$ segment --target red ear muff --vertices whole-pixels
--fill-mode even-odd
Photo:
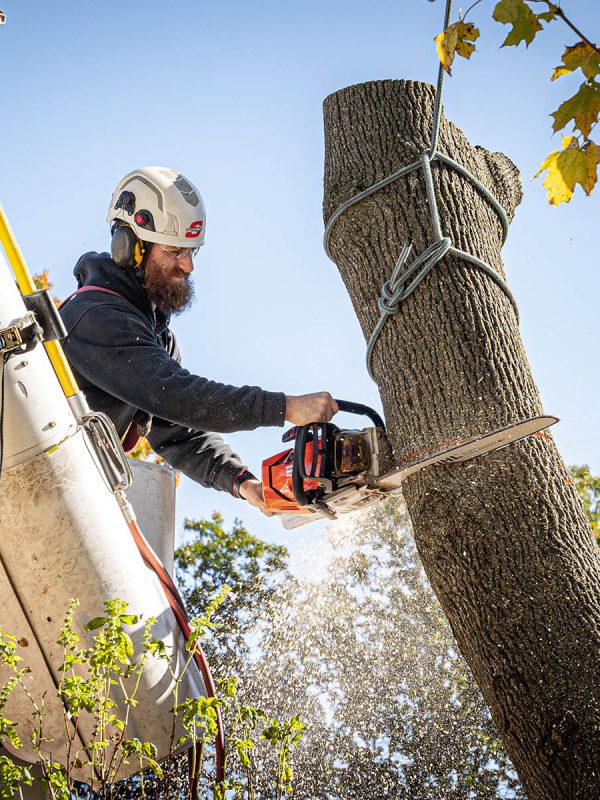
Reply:
[[[140,250],[139,240],[132,228],[127,225],[120,225],[114,230],[111,241],[111,255],[113,259],[119,266],[126,267],[135,267],[140,265],[143,254]]]

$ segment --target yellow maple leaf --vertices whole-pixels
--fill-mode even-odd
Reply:
[[[542,164],[534,177],[538,177],[544,170],[548,172],[543,184],[547,190],[547,194],[550,204],[555,205],[570,201],[576,185],[580,184],[588,196],[592,193],[597,180],[597,169],[600,162],[600,146],[589,141],[583,148],[575,136],[562,138],[563,149],[549,154]]]
[[[600,147],[591,141],[585,146],[587,173],[587,180],[583,187],[586,192],[586,194],[591,195],[597,180],[598,165],[600,164]]]
[[[53,285],[50,279],[49,274],[49,270],[45,269],[42,273],[32,275],[33,279],[36,288],[38,291],[45,290],[51,291]],[[61,299],[53,298],[54,305],[59,309],[61,305]]]
[[[480,35],[479,29],[471,22],[467,23],[461,20],[459,20],[448,27],[434,39],[436,45],[438,58],[446,72],[451,76],[451,67],[456,54],[469,59],[475,49],[474,43]]]
[[[146,438],[140,437],[134,449],[129,453],[129,457],[137,460],[146,461],[154,452],[150,444]]]
[[[562,56],[562,64],[555,68],[550,80],[554,81],[563,75],[570,74],[580,67],[587,80],[592,80],[600,71],[600,53],[586,42],[581,41],[573,46],[567,47]]]
[[[52,284],[49,278],[49,270],[46,269],[41,273],[33,275],[33,280],[37,290],[49,290],[52,288]]]
[[[557,110],[551,114],[554,118],[553,129],[555,133],[565,127],[569,121],[573,120],[575,129],[580,131],[584,137],[588,136],[600,113],[600,86],[594,83],[583,83],[576,94],[561,104]]]

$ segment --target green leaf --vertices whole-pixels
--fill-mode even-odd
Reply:
[[[103,627],[106,624],[107,620],[105,617],[96,617],[88,622],[84,627],[89,631],[96,630]]]
[[[538,31],[543,30],[537,15],[532,10],[523,0],[500,0],[495,7],[493,13],[493,19],[503,24],[511,24],[512,28],[501,46],[518,46],[521,41],[525,41],[527,48],[534,39]]]
[[[594,79],[600,71],[600,55],[597,50],[585,42],[581,41],[573,46],[566,48],[562,56],[562,64],[554,69],[551,79],[553,81],[564,75],[569,74],[580,68],[588,81]]]
[[[163,773],[162,769],[156,761],[150,758],[145,758],[148,765],[160,780],[163,778]]]
[[[593,83],[583,83],[575,95],[563,103],[552,115],[554,119],[553,130],[557,133],[573,119],[575,130],[581,131],[582,135],[587,138],[600,112],[600,85]]]
[[[139,616],[130,614],[123,614],[119,617],[121,624],[132,625],[139,623]]]
[[[15,764],[8,756],[0,756],[0,800],[11,800],[15,797],[20,795],[19,789],[23,786],[31,786],[33,781],[32,775],[27,767]]]
[[[537,18],[549,23],[549,22],[553,21],[556,17],[556,13],[554,10],[550,10],[550,11],[537,14]]]

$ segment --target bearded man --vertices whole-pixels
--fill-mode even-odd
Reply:
[[[62,346],[92,410],[105,412],[112,420],[127,452],[132,449],[140,435],[146,436],[155,452],[175,468],[202,485],[243,498],[266,513],[262,485],[219,434],[270,426],[282,426],[285,420],[300,425],[312,422],[327,422],[339,409],[329,391],[297,396],[250,386],[234,387],[191,373],[182,367],[176,340],[169,326],[170,317],[190,307],[193,298],[192,263],[204,241],[206,218],[203,201],[195,186],[175,170],[163,167],[146,167],[130,173],[117,185],[106,217],[111,226],[111,253],[85,253],[74,268],[79,289],[64,302],[60,312],[68,332]]]

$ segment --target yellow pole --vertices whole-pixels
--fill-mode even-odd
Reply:
[[[0,203],[0,241],[5,251],[14,273],[20,290],[23,295],[33,294],[36,290],[36,286],[30,274],[21,251],[8,222],[3,208]],[[66,397],[71,397],[79,392],[79,388],[59,342],[55,340],[43,343]]]
[[[19,287],[23,295],[31,294],[36,291],[36,286],[29,272],[20,249],[8,222],[2,205],[0,203],[0,240],[14,272]]]

